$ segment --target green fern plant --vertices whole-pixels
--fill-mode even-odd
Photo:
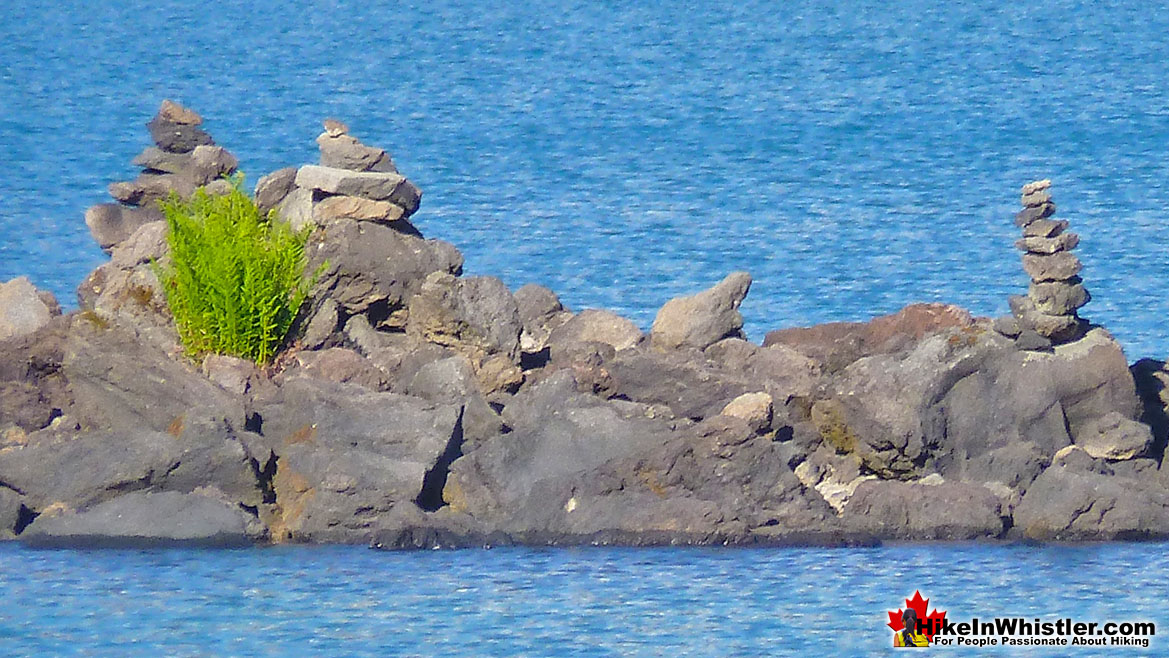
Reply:
[[[231,179],[233,191],[223,196],[209,195],[201,188],[186,202],[174,194],[160,204],[168,225],[169,262],[157,267],[184,348],[192,357],[208,353],[226,354],[250,359],[261,365],[269,361],[281,346],[314,281],[305,276],[306,261],[305,246],[310,230],[296,232],[284,222],[276,221],[275,210],[263,216],[253,201],[242,189],[243,175]]]

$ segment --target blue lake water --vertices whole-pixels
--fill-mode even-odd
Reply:
[[[143,126],[165,96],[187,103],[205,115],[208,131],[240,157],[252,180],[278,167],[314,161],[321,118],[338,116],[366,141],[386,147],[426,194],[416,223],[426,234],[452,241],[466,254],[468,273],[500,275],[513,288],[531,281],[551,286],[572,308],[612,307],[647,327],[667,298],[706,287],[734,269],[748,269],[757,280],[743,308],[750,338],[777,327],[871,317],[916,301],[951,301],[984,315],[1007,313],[1006,296],[1025,289],[1011,221],[1022,182],[1051,176],[1060,213],[1081,233],[1084,279],[1094,298],[1084,315],[1111,328],[1134,358],[1168,353],[1169,277],[1169,95],[1166,91],[1169,15],[1140,2],[847,2],[582,2],[478,3],[450,0],[380,3],[351,0],[225,0],[215,3],[24,0],[5,6],[0,28],[0,280],[25,272],[72,304],[79,279],[103,259],[83,224],[83,209],[105,199],[105,185],[137,175],[128,161],[149,143]]]
[[[356,547],[283,548],[237,551],[38,551],[0,544],[0,641],[4,655],[534,656],[864,656],[884,654],[893,641],[886,611],[899,609],[916,590],[955,621],[1000,616],[1106,622],[1153,621],[1164,634],[1169,587],[1164,544],[1025,547],[1001,545],[894,546],[864,549],[505,549],[387,554]],[[1166,655],[1169,640],[1158,634],[1147,649],[1050,648],[981,651],[1003,655]],[[934,651],[973,656],[970,648],[938,647]]]
[[[198,109],[215,139],[238,155],[251,179],[279,167],[314,161],[321,118],[340,117],[366,142],[386,147],[426,193],[416,223],[426,234],[453,242],[467,255],[467,272],[549,285],[572,307],[615,308],[647,328],[660,304],[745,268],[757,280],[743,308],[752,339],[771,328],[870,317],[916,301],[950,301],[987,315],[1006,313],[1006,295],[1025,289],[1011,222],[1022,182],[1051,176],[1060,213],[1081,233],[1085,282],[1095,298],[1084,314],[1114,331],[1133,359],[1168,352],[1169,95],[1169,13],[1139,2],[794,2],[520,3],[225,0],[214,3],[21,0],[0,11],[0,281],[24,273],[71,305],[77,282],[103,259],[82,221],[85,207],[104,200],[106,184],[137,175],[128,161],[149,143],[143,126],[166,96]],[[1163,545],[1081,547],[924,547],[823,551],[488,551],[391,555],[351,549],[127,553],[34,552],[0,546],[0,654],[188,655],[778,655],[790,650],[861,656],[889,643],[882,612],[917,588],[954,611],[1158,619],[1169,596]]]

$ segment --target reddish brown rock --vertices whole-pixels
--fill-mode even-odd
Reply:
[[[815,326],[783,329],[770,332],[765,336],[764,346],[785,345],[830,366],[841,366],[867,355],[897,351],[929,334],[936,333],[946,329],[970,327],[975,321],[968,311],[956,306],[937,303],[911,304],[897,313],[876,318],[866,323],[852,322],[829,323]]]

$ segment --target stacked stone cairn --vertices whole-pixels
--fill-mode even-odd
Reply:
[[[1071,253],[1079,243],[1079,235],[1067,231],[1068,221],[1053,218],[1057,206],[1051,201],[1050,180],[1040,180],[1023,186],[1021,199],[1023,208],[1016,216],[1016,225],[1023,230],[1023,236],[1015,245],[1024,252],[1022,259],[1024,269],[1031,279],[1028,294],[1010,296],[1009,303],[1013,317],[1000,319],[995,325],[1002,334],[1015,338],[1020,349],[1047,350],[1056,345],[1074,342],[1086,334],[1089,324],[1076,312],[1092,299],[1078,275],[1083,264]]]
[[[309,225],[325,226],[340,220],[368,221],[388,225],[404,232],[418,234],[407,220],[419,207],[421,196],[419,188],[398,173],[392,159],[385,150],[365,145],[350,135],[347,125],[333,119],[324,120],[325,131],[316,140],[320,150],[320,164],[278,170],[258,181],[255,193],[257,203],[263,212],[273,208],[296,229]]]
[[[193,111],[168,100],[163,102],[156,116],[147,124],[154,146],[148,147],[131,162],[143,170],[133,181],[112,183],[108,190],[116,202],[96,205],[86,210],[85,219],[97,244],[112,257],[88,275],[77,290],[79,307],[92,320],[102,323],[117,323],[134,327],[140,337],[156,341],[161,345],[173,345],[178,341],[153,263],[165,261],[167,252],[165,219],[158,202],[173,193],[186,200],[200,187],[213,194],[222,194],[232,190],[232,183],[225,178],[237,171],[238,159],[214,142],[210,135],[201,128],[202,118]]]
[[[103,250],[111,252],[114,246],[126,240],[142,226],[164,219],[157,202],[174,192],[183,198],[189,198],[198,187],[205,186],[209,193],[225,193],[232,188],[225,178],[236,171],[239,160],[217,144],[201,127],[202,119],[196,112],[166,99],[154,118],[147,124],[154,146],[147,148],[133,160],[133,164],[142,168],[142,173],[132,181],[112,183],[107,190],[117,203],[98,204],[86,211],[85,220],[95,238]]]

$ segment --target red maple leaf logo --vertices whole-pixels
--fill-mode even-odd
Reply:
[[[936,630],[941,628],[941,624],[945,620],[946,612],[935,609],[927,615],[926,611],[929,603],[929,599],[923,599],[919,591],[915,591],[914,598],[904,600],[907,607],[913,609],[917,614],[917,618],[924,622],[923,633],[931,642]],[[895,632],[901,631],[904,627],[902,616],[904,609],[900,608],[896,611],[888,611],[889,621],[887,625]]]

